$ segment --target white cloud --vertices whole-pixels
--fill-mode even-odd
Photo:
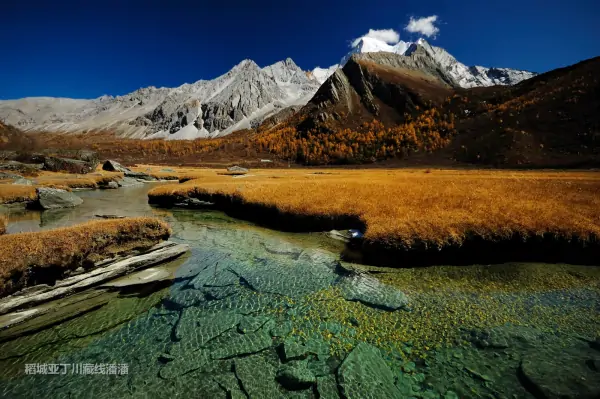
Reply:
[[[419,33],[423,35],[428,37],[435,36],[439,33],[439,29],[434,25],[438,19],[437,15],[432,15],[432,16],[415,19],[414,17],[411,17],[409,22],[404,29],[409,32],[414,33]]]
[[[354,39],[351,45],[353,47],[357,45],[360,40],[364,37],[368,37],[377,39],[387,43],[391,45],[398,43],[400,39],[400,36],[398,32],[392,29],[384,29],[378,30],[370,29],[368,33],[356,39]]]

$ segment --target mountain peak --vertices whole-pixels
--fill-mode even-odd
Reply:
[[[253,68],[259,68],[258,66],[253,60],[249,59],[245,59],[232,68],[232,70],[250,69]]]

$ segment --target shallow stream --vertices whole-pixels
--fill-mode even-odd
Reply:
[[[283,233],[258,227],[216,211],[164,210],[149,207],[146,194],[151,185],[108,191],[81,191],[84,204],[77,208],[50,212],[2,210],[9,215],[9,233],[56,228],[94,219],[97,214],[164,217],[173,227],[173,241],[190,244],[190,254],[168,265],[176,274],[172,283],[109,291],[88,290],[77,297],[83,311],[46,327],[0,331],[0,396],[10,398],[46,397],[51,398],[192,397],[209,398],[467,398],[600,397],[600,267],[568,265],[514,263],[498,265],[442,266],[414,269],[378,269],[339,261],[344,244],[321,233]]]

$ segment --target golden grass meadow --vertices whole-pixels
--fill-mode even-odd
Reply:
[[[184,183],[156,187],[149,192],[150,198],[158,199],[176,196],[205,197],[216,194],[237,198],[246,203],[275,207],[282,212],[303,215],[332,217],[347,215],[359,217],[366,225],[365,239],[409,248],[417,242],[440,248],[446,245],[460,244],[469,237],[478,236],[485,239],[504,239],[517,234],[525,238],[547,234],[568,239],[573,237],[584,240],[598,239],[600,232],[600,173],[583,171],[520,171],[409,169],[279,169],[251,170],[249,174],[238,178],[220,175],[220,170],[179,170],[180,175],[195,178]]]

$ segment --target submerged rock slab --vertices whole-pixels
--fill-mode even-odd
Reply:
[[[207,311],[201,308],[191,307],[183,310],[178,324],[175,330],[175,337],[181,341],[175,343],[174,348],[181,350],[197,349],[202,347],[210,341],[228,331],[237,327],[242,317],[240,314],[231,311],[215,312]],[[172,349],[171,354],[174,354]]]
[[[344,277],[339,284],[343,298],[350,301],[358,301],[366,305],[390,311],[396,310],[406,306],[408,303],[408,299],[404,293],[393,287],[387,285],[372,277],[362,274],[358,274],[348,277]]]
[[[287,389],[293,390],[306,389],[312,386],[316,383],[316,378],[312,371],[307,366],[307,361],[292,361],[282,366],[277,373],[277,379],[280,383],[283,386]]]
[[[394,384],[394,375],[385,362],[377,348],[365,343],[359,343],[346,358],[338,370],[338,382],[344,397],[348,399],[377,398],[403,398],[403,396]]]
[[[194,370],[200,369],[207,365],[212,361],[210,357],[210,351],[206,350],[198,350],[194,351],[190,350],[181,354],[181,355],[161,368],[159,374],[163,379],[172,379]]]
[[[247,397],[239,387],[239,382],[237,378],[234,373],[225,373],[213,376],[213,378],[226,393],[228,398],[233,399],[247,399]]]
[[[591,399],[600,397],[600,352],[583,346],[578,348],[564,348],[558,347],[552,350],[537,349],[525,355],[520,366],[520,372],[523,378],[524,386],[537,397],[563,399],[578,398]]]
[[[335,272],[335,263],[332,258],[324,257],[314,259],[298,255],[298,259],[294,259],[290,248],[285,248],[286,254],[281,256],[280,262],[276,262],[266,258],[255,258],[254,260],[238,261],[232,268],[242,281],[258,292],[283,295],[292,298],[299,298],[309,294],[332,286],[337,276]]]
[[[329,376],[317,377],[317,390],[319,394],[319,399],[339,399],[340,396],[337,383],[335,375],[327,375]]]
[[[255,332],[245,334],[241,334],[236,331],[224,336],[222,340],[218,340],[215,343],[215,348],[212,352],[211,356],[215,359],[226,359],[239,356],[257,353],[272,346],[272,339],[268,333],[262,329]]]
[[[277,371],[277,359],[271,354],[261,354],[235,359],[235,373],[250,398],[279,398],[283,396],[283,392],[278,389],[278,385],[275,379]]]
[[[474,344],[481,348],[488,348],[503,349],[511,347],[522,347],[533,346],[541,342],[544,338],[545,334],[538,329],[532,327],[507,324],[480,331],[472,331],[470,339]]]

